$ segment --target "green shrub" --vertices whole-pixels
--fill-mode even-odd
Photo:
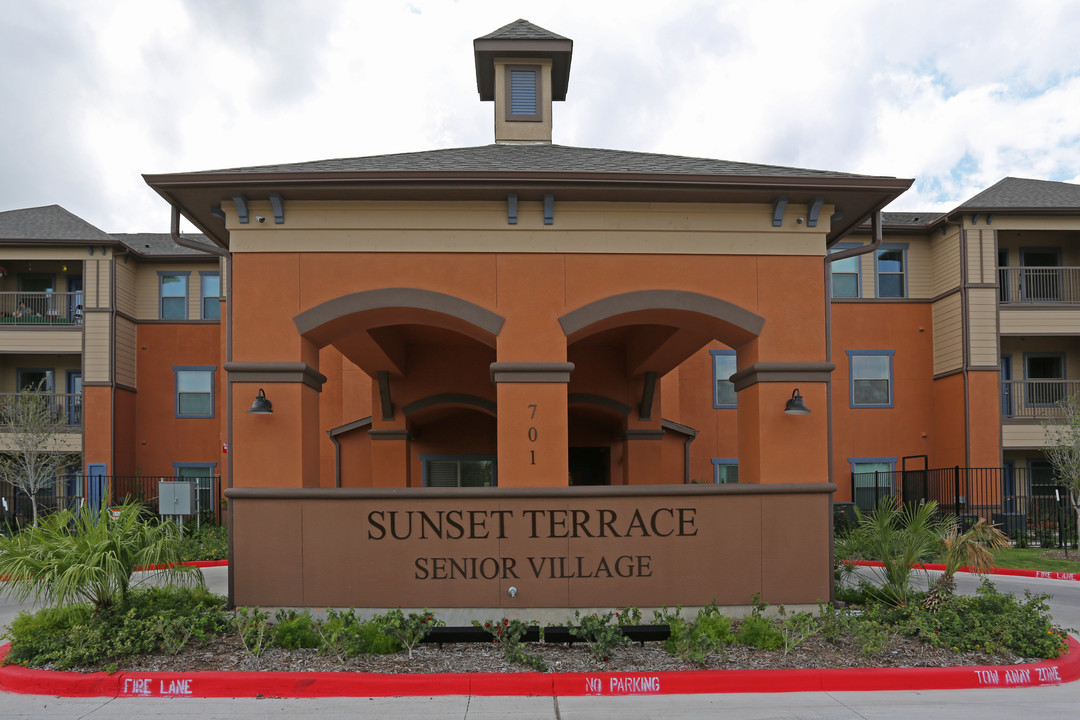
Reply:
[[[771,621],[763,616],[751,616],[743,620],[740,624],[737,635],[738,643],[767,650],[775,650],[781,648],[784,643],[783,635],[773,625]]]
[[[444,625],[442,621],[437,620],[432,613],[425,609],[420,613],[410,612],[407,616],[398,608],[376,618],[376,624],[381,631],[398,641],[407,650],[410,660],[414,648],[436,627]]]
[[[674,613],[668,613],[666,608],[661,612],[657,612],[658,619],[665,620],[669,628],[669,636],[663,644],[668,652],[694,664],[704,664],[708,657],[736,641],[732,629],[732,620],[719,612],[718,607],[713,603],[698,611],[695,622],[687,622],[683,620],[677,607]]]
[[[599,661],[606,661],[615,649],[629,641],[617,624],[613,624],[614,612],[608,612],[602,615],[595,613],[582,616],[579,611],[575,611],[575,622],[567,621],[567,629],[572,637],[586,642],[594,658]]]
[[[179,554],[182,561],[200,561],[223,560],[228,559],[228,532],[225,526],[204,524],[197,529],[185,528],[184,538],[179,542]]]
[[[511,620],[504,618],[500,620],[480,622],[476,620],[472,620],[472,625],[477,628],[482,628],[492,635],[492,641],[501,651],[508,662],[515,662],[523,664],[541,672],[546,672],[547,667],[541,656],[526,652],[522,639],[527,632],[530,624],[517,620]]]
[[[130,592],[127,607],[113,606],[95,610],[87,604],[42,609],[35,614],[21,613],[11,625],[11,651],[4,662],[36,667],[53,664],[60,669],[98,665],[126,656],[162,651],[176,654],[192,641],[202,642],[224,631],[229,625],[224,599],[201,588],[180,588],[160,587]]]
[[[356,657],[366,654],[393,654],[403,649],[403,645],[393,637],[385,633],[378,619],[363,621],[359,620],[352,609],[348,611],[337,611],[329,608],[326,619],[314,628],[321,640],[320,652],[334,654],[341,663],[347,657]]]
[[[308,611],[298,612],[294,610],[279,610],[275,615],[275,621],[271,633],[272,637],[271,644],[285,649],[316,648],[320,647],[322,641],[316,630],[316,624]]]

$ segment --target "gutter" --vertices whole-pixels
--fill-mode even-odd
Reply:
[[[871,217],[872,242],[867,245],[847,249],[832,253],[827,253],[824,259],[825,289],[825,332],[826,362],[832,362],[831,311],[831,262],[874,252],[880,248],[883,242],[882,221],[882,211],[878,208]],[[833,401],[831,373],[826,381],[827,407],[827,444],[828,482],[833,482]]]

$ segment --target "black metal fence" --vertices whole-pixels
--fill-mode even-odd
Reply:
[[[904,504],[936,501],[942,514],[955,515],[965,525],[973,524],[980,518],[995,525],[1019,546],[1064,547],[1077,545],[1077,524],[1067,489],[1054,483],[1052,472],[1042,468],[953,468],[852,473],[851,484],[853,503],[864,511],[872,510],[884,497],[894,497]]]
[[[114,505],[129,502],[143,504],[149,514],[158,514],[159,484],[163,482],[195,482],[195,513],[204,521],[221,523],[220,496],[220,476],[120,476],[71,474],[57,479],[56,483],[33,494],[39,515],[63,509],[75,509],[88,505],[97,509],[104,502]],[[25,492],[6,482],[0,481],[0,525],[14,528],[26,525],[32,521],[33,511],[31,499]]]

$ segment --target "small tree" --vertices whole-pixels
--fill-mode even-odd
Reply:
[[[1044,452],[1053,469],[1056,481],[1067,489],[1073,511],[1080,527],[1080,398],[1070,394],[1058,403],[1064,417],[1060,419],[1053,417],[1044,418],[1042,425],[1045,434],[1046,444]]]
[[[58,474],[68,467],[81,463],[81,456],[68,450],[64,436],[69,433],[64,413],[58,412],[51,393],[43,392],[43,384],[36,388],[0,398],[0,427],[3,431],[9,450],[0,454],[0,481],[6,481],[30,498],[33,526],[38,525],[38,510],[36,493],[54,486]]]

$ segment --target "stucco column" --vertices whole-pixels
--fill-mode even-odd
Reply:
[[[833,363],[799,362],[758,362],[747,366],[731,377],[738,397],[738,450],[740,482],[769,483],[822,483],[827,481],[828,469],[826,381],[834,367]],[[785,406],[797,388],[811,412],[806,415],[785,414]]]
[[[319,441],[319,393],[326,378],[310,365],[302,362],[234,362],[225,364],[232,401],[232,446],[228,449],[232,455],[233,487],[293,488],[298,487],[318,487],[320,482]],[[261,387],[274,408],[272,414],[252,414],[247,412]]]
[[[568,485],[568,450],[567,385],[574,365],[568,362],[526,363],[491,363],[491,378],[497,385],[498,425],[498,484],[503,487],[564,487]]]

